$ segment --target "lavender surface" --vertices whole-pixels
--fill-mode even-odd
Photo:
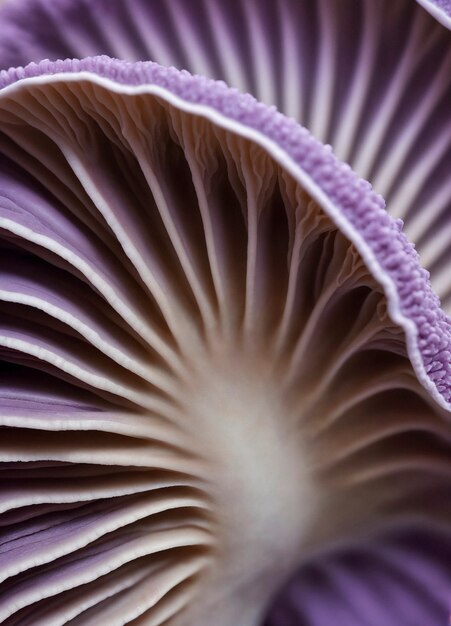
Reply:
[[[451,52],[449,1],[364,4],[357,13],[347,1],[342,14],[323,3],[233,3],[229,9],[214,2],[123,3],[21,0],[0,7],[0,331],[1,349],[0,416],[4,436],[0,446],[1,489],[0,618],[6,624],[192,624],[292,626],[405,626],[446,623],[451,599],[450,422],[451,381],[451,285],[450,278]],[[312,280],[312,301],[302,305],[308,292],[289,284],[297,274],[296,249],[305,281]],[[294,409],[300,440],[278,430]],[[291,317],[279,312],[279,291],[294,302]],[[241,202],[244,219],[223,215]],[[296,33],[318,32],[297,48]],[[253,413],[264,416],[249,429],[247,420]]]

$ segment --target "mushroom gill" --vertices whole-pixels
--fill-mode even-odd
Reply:
[[[404,220],[407,237],[414,242],[446,311],[451,313],[451,218],[451,122],[449,113],[451,96],[451,7],[447,0],[230,0],[21,0],[9,1],[0,16],[0,69],[48,59],[80,58],[102,54],[130,61],[147,60],[221,80],[297,119],[321,142],[331,144],[337,157],[347,162],[385,198],[390,215]]]
[[[1,440],[0,621],[7,626],[107,625],[256,626],[282,583],[304,562],[360,540],[369,551],[380,535],[412,524],[450,534],[450,329],[412,249],[373,191],[303,129],[267,107],[220,84],[149,64],[130,64],[99,58],[78,62],[44,63],[0,74],[0,250]]]

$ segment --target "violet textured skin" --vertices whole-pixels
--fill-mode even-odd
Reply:
[[[337,160],[329,146],[324,146],[313,138],[307,130],[270,107],[257,102],[250,94],[243,95],[222,83],[148,62],[132,64],[102,56],[81,60],[33,63],[23,68],[15,68],[0,72],[0,88],[5,88],[21,80],[42,76],[86,72],[129,86],[155,85],[163,88],[188,103],[205,105],[229,119],[257,132],[272,142],[290,158],[294,164],[309,176],[317,188],[326,195],[329,201],[348,222],[361,242],[354,241],[374,274],[379,278],[385,273],[395,288],[389,295],[392,315],[399,311],[408,322],[404,326],[410,346],[410,356],[423,384],[428,384],[421,372],[422,367],[437,391],[436,398],[442,397],[446,404],[451,403],[451,321],[441,309],[439,300],[431,289],[427,271],[421,268],[415,248],[402,233],[402,222],[393,220],[384,209],[384,200],[373,192],[368,182],[358,178],[349,166]]]
[[[431,2],[444,11],[448,14],[451,15],[451,2],[448,0],[433,0],[435,1]]]
[[[451,4],[450,0],[434,0],[430,3],[436,6],[440,9],[444,11],[447,15],[451,16]]]

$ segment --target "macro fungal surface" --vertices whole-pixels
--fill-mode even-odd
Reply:
[[[296,119],[320,141],[332,145],[337,157],[348,163],[384,197],[390,214],[404,221],[406,236],[414,242],[445,310],[451,312],[451,281],[449,269],[450,201],[451,122],[449,112],[451,96],[450,6],[448,1],[382,0],[231,0],[226,3],[215,0],[18,0],[5,4],[0,42],[0,69],[48,59],[82,58],[102,54],[129,61],[151,61],[221,80]]]
[[[449,37],[446,5],[424,3],[435,17],[413,2],[392,3],[387,31],[380,24],[387,2],[364,3],[355,16],[348,51],[332,65],[334,46],[346,38],[336,3],[259,3],[235,3],[246,19],[233,32],[231,12],[215,2],[122,3],[20,0],[0,8],[0,66],[107,52],[110,56],[40,62],[0,72],[0,477],[0,622],[8,626],[42,625],[251,626],[324,626],[333,620],[340,626],[438,624],[447,617],[451,589],[450,474],[451,324],[396,216],[406,218],[407,236],[418,228],[420,256],[427,260],[427,248],[438,253],[428,265],[438,292],[449,302],[448,239],[450,191],[445,168],[449,154]],[[306,31],[313,22],[323,38],[305,41],[291,83],[286,58],[296,54],[293,24]],[[402,13],[409,27],[385,58],[380,75],[370,72],[388,33],[398,32]],[[170,63],[226,80],[307,124],[313,133],[268,105],[216,81],[167,67]],[[273,52],[274,39],[263,37],[274,14],[287,36],[279,56]],[[327,142],[386,195],[388,204],[314,136]],[[366,60],[367,83],[359,76],[359,62],[346,74],[346,59],[358,49]],[[427,84],[431,94],[416,107],[406,103]],[[419,36],[428,42],[419,59],[413,52]],[[228,42],[230,54],[221,56],[221,43]]]

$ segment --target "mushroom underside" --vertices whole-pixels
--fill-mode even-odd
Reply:
[[[102,54],[130,61],[149,60],[224,81],[291,116],[311,131],[320,142],[331,144],[337,157],[348,163],[385,198],[389,214],[404,221],[407,237],[414,242],[446,311],[451,312],[450,240],[451,236],[451,122],[448,109],[451,98],[451,76],[450,19],[444,2],[401,0],[366,0],[357,3],[353,0],[291,0],[267,1],[171,0],[148,2],[144,0],[56,0],[16,0],[5,4],[2,15],[4,25],[0,34],[0,67],[5,69],[44,59],[82,58]]]
[[[0,298],[1,404],[0,475],[5,477],[0,497],[0,620],[5,626],[94,624],[256,626],[279,587],[296,568],[317,556],[410,524],[447,532],[450,520],[450,430],[447,416],[418,381],[409,358],[404,331],[389,317],[386,294],[355,247],[299,181],[258,143],[204,116],[183,110],[160,95],[116,91],[82,77],[25,83],[0,96]]]

